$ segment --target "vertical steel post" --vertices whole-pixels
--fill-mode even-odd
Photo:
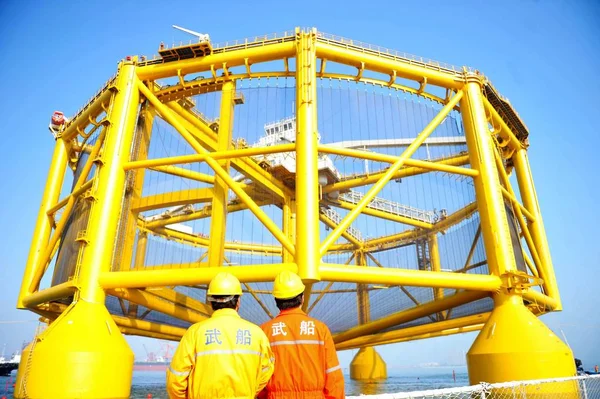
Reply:
[[[98,277],[101,272],[110,270],[113,262],[113,255],[121,213],[121,207],[125,190],[126,174],[123,168],[124,164],[129,161],[135,129],[135,125],[140,96],[137,86],[137,78],[134,64],[125,63],[121,66],[116,83],[117,92],[114,97],[109,117],[110,123],[99,163],[97,182],[94,192],[95,199],[90,211],[89,227],[86,238],[87,243],[83,257],[81,270],[78,280],[81,287],[80,298],[86,301],[94,303],[104,303],[105,294],[98,284]]]
[[[368,323],[370,320],[370,306],[369,293],[367,289],[368,285],[364,284],[357,284],[357,302],[358,324],[360,325]],[[357,266],[367,266],[365,255],[363,251],[356,251],[355,262]]]
[[[439,252],[437,233],[433,233],[428,236],[431,267],[432,272],[441,272],[441,262]],[[433,288],[433,294],[435,300],[439,300],[443,299],[444,295],[444,288]],[[438,313],[438,320],[443,320],[448,312],[444,311]]]
[[[148,233],[144,231],[139,231],[138,234],[137,244],[135,250],[135,255],[134,262],[133,266],[135,270],[142,270],[144,267],[146,255],[147,245]],[[128,317],[136,317],[138,309],[138,305],[131,302],[129,302],[128,313]]]
[[[377,380],[383,380],[387,378],[387,367],[385,362],[373,347],[369,346],[362,346],[350,363],[350,378],[354,380],[366,380],[370,381]],[[370,304],[368,286],[367,284],[357,284],[357,302],[358,324],[362,325],[370,322]],[[367,266],[365,251],[359,250],[355,252],[355,264],[358,266]]]
[[[40,257],[44,254],[52,229],[51,219],[47,214],[48,210],[58,201],[63,183],[67,162],[68,155],[66,145],[60,137],[56,142],[44,191],[38,214],[35,228],[20,290],[17,303],[17,308],[23,309],[25,307],[22,301],[25,296],[30,294],[29,289],[32,280],[35,273],[35,266],[40,264]]]
[[[320,280],[319,266],[320,262],[319,197],[318,168],[317,113],[316,98],[316,29],[309,32],[302,32],[298,29],[296,33],[297,52],[296,57],[296,121],[297,125],[296,156],[297,165],[296,172],[296,205],[297,211],[296,232],[296,246],[295,253],[300,277],[307,283],[315,282]]]
[[[499,276],[505,273],[517,270],[498,173],[495,162],[493,143],[489,130],[482,99],[482,86],[481,77],[469,73],[467,77],[467,82],[463,90],[465,94],[460,101],[461,111],[469,154],[471,167],[480,173],[473,179],[475,188],[477,206],[480,216],[482,233],[489,267],[492,274]]]
[[[283,203],[282,221],[283,229],[283,233],[292,241],[290,242],[295,242],[296,226],[296,205],[294,200],[288,196],[284,194]],[[288,263],[293,262],[293,257],[291,253],[284,247],[282,249],[282,263]]]
[[[145,263],[148,233],[144,231],[140,231],[138,234],[138,239],[136,247],[135,254],[134,267],[137,269],[142,269]]]
[[[218,176],[215,176],[214,193],[212,205],[210,232],[210,241],[208,257],[209,266],[216,267],[222,266],[224,262],[224,250],[226,229],[227,209],[229,187],[227,185],[224,180]],[[235,93],[235,82],[231,81],[225,81],[222,86],[217,146],[216,151],[224,151],[230,149],[232,128],[233,122],[233,109],[234,105],[233,101]],[[230,160],[218,160],[219,165],[229,174]]]
[[[548,243],[544,227],[541,213],[536,193],[528,159],[527,151],[522,149],[517,151],[513,158],[520,193],[523,204],[528,211],[533,214],[535,221],[528,223],[528,228],[531,235],[541,261],[541,267],[543,267],[544,285],[547,295],[556,300],[557,304],[556,311],[562,310],[562,305],[554,271]]]

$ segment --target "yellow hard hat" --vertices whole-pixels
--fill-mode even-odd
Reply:
[[[304,291],[305,287],[302,281],[298,275],[289,271],[282,271],[276,278],[274,282],[273,292],[273,296],[278,299],[288,299],[293,298],[297,296]]]
[[[238,279],[233,275],[227,272],[221,272],[216,275],[212,280],[209,285],[207,293],[207,297],[216,296],[229,296],[242,295],[242,291],[240,283]]]

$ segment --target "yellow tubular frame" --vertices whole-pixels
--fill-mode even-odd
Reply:
[[[58,201],[64,178],[68,158],[65,144],[62,139],[57,139],[54,151],[40,208],[38,214],[35,228],[19,294],[17,303],[17,307],[22,309],[27,307],[24,302],[23,299],[34,291],[30,289],[33,280],[36,273],[36,268],[41,262],[42,258],[41,256],[51,234],[52,225],[47,213],[54,203]]]
[[[481,75],[340,40],[317,32],[297,29],[295,33],[216,49],[207,55],[177,61],[121,62],[118,73],[65,127],[57,141],[16,306],[52,316],[58,299],[74,295],[77,299],[103,304],[106,293],[131,301],[127,316],[136,316],[138,305],[194,323],[211,315],[207,305],[184,298],[172,288],[178,285],[205,285],[226,265],[270,316],[269,310],[249,283],[272,281],[283,269],[298,273],[306,285],[304,309],[310,313],[325,295],[347,291],[330,289],[336,281],[356,284],[359,325],[334,337],[340,350],[478,330],[487,319],[487,314],[451,319],[452,308],[513,288],[538,311],[561,310],[561,302],[527,156],[524,131],[506,116],[506,109],[487,99],[487,80]],[[367,83],[424,97],[441,105],[441,109],[400,156],[321,144],[317,140],[317,79],[329,78]],[[296,142],[266,147],[239,147],[232,139],[237,80],[263,77],[296,78]],[[447,173],[473,179],[476,201],[432,223],[372,209],[369,204],[391,180],[434,172]],[[83,194],[92,199],[87,231],[81,233],[80,268],[73,280],[40,291],[39,284],[56,253],[70,212]],[[149,138],[155,113],[175,128],[195,153],[151,159],[143,147],[139,159],[130,159],[139,103],[146,118],[138,128]],[[451,112],[461,112],[468,153],[431,161],[410,158]],[[453,272],[444,272],[437,236],[477,213],[482,221],[463,267]],[[319,186],[318,155],[327,154],[390,164],[388,168],[329,184]],[[149,234],[208,250],[195,262],[145,266],[146,248]],[[227,213],[250,210],[279,243],[275,245],[225,241]],[[412,244],[418,239],[427,239],[432,270],[411,270],[383,267],[376,257],[377,252]],[[542,292],[520,283],[504,204],[512,204],[532,258],[524,257],[534,276],[543,279]],[[373,283],[398,288],[415,303],[415,307],[371,321],[369,295]],[[361,240],[350,236],[346,231],[361,214],[412,226],[400,233]],[[142,196],[143,178],[147,169],[206,184],[197,189]],[[184,333],[180,328],[114,315],[114,319],[124,333],[176,339]],[[297,164],[296,182],[279,180],[256,157],[278,153],[294,153]],[[192,95],[222,91],[218,127],[193,109]],[[58,199],[66,167],[79,152],[89,153],[89,161],[69,196]],[[188,214],[146,222],[138,213],[179,204],[196,204],[207,203]],[[229,266],[225,255],[231,252],[267,255],[282,263]],[[183,233],[166,226],[211,217],[210,238]],[[372,184],[358,204],[337,200],[330,194]],[[339,224],[321,216],[319,206],[335,206],[349,211]],[[431,288],[434,301],[420,304],[405,286]],[[434,323],[384,333],[380,332],[422,317],[429,317]],[[254,73],[253,64],[282,60],[284,69]],[[327,71],[327,61],[357,68],[356,76]],[[511,157],[519,186],[520,199],[510,185],[509,172],[504,164]],[[484,243],[488,260],[471,264],[479,236]],[[323,256],[343,253],[351,257],[345,265],[322,262]],[[281,220],[271,220],[261,206],[277,206],[283,211]],[[205,162],[212,174],[190,171],[180,165]],[[121,226],[123,197],[129,196],[127,226]],[[83,139],[97,129],[101,129],[96,145],[90,146]],[[118,231],[126,233],[121,252],[113,250]],[[178,78],[178,84],[160,88],[158,78]],[[240,183],[229,176],[232,168],[252,182]],[[444,98],[427,91],[429,84],[447,90]],[[316,291],[311,304],[313,283],[327,281],[327,288]],[[490,275],[467,273],[488,263]],[[320,220],[333,230],[327,237],[320,237]],[[419,89],[408,87],[397,78],[418,82]],[[389,80],[370,77],[369,71],[389,76]],[[197,79],[191,75],[208,71],[212,77]],[[87,180],[93,164],[97,167],[95,178]],[[444,295],[445,287],[457,290],[454,295]],[[229,201],[229,189],[238,197]],[[336,243],[341,236],[350,242]],[[370,258],[378,267],[368,267]],[[62,219],[54,221],[62,208]],[[291,58],[297,67],[290,71]]]
[[[226,229],[227,207],[229,189],[225,181],[221,178],[217,177],[214,183],[214,195],[212,199],[212,203],[210,231],[209,236],[211,237],[208,254],[208,261],[210,266],[217,267],[224,265],[224,249]],[[235,83],[231,81],[227,81],[222,84],[220,113],[217,144],[218,144],[217,151],[227,151],[231,143],[231,138],[234,113],[233,114],[234,105],[233,100],[235,93]],[[229,174],[230,161],[225,159],[217,163],[223,170]]]
[[[490,293],[472,291],[474,292],[465,292],[446,297],[444,299],[423,304],[409,309],[403,310],[365,324],[354,327],[342,333],[336,334],[333,337],[335,344],[340,343],[362,336],[376,333],[387,328],[402,324],[441,311],[487,297]]]
[[[413,327],[409,327],[394,331],[371,335],[363,336],[342,342],[336,345],[336,349],[341,350],[352,349],[362,347],[368,345],[375,345],[390,344],[404,341],[410,339],[419,339],[428,338],[436,336],[442,336],[479,330],[489,317],[489,313],[484,313],[455,319],[437,322]]]
[[[320,280],[319,269],[320,258],[323,254],[319,254],[320,235],[319,228],[318,159],[316,75],[315,54],[316,30],[309,33],[298,33],[299,37],[296,58],[297,62],[296,83],[298,88],[296,95],[297,145],[296,150],[297,170],[302,172],[296,174],[296,196],[303,199],[295,204],[297,217],[296,224],[296,262],[298,266],[300,276],[307,284]],[[310,298],[308,290],[305,294],[305,302],[307,306]]]
[[[482,86],[480,76],[470,75],[465,88],[466,94],[461,103],[462,114],[469,153],[471,160],[471,167],[479,171],[479,175],[474,180],[475,189],[480,218],[483,237],[490,270],[494,275],[499,276],[507,272],[515,271],[516,267],[506,213],[500,189],[498,174],[495,163],[493,144],[487,128],[487,122],[483,104]]]
[[[102,164],[98,172],[98,182],[95,192],[96,200],[91,207],[89,225],[96,227],[88,230],[86,239],[88,244],[84,252],[80,274],[76,279],[81,288],[80,297],[89,302],[104,303],[105,295],[98,285],[98,277],[103,272],[107,272],[111,269],[114,244],[117,235],[119,220],[121,213],[121,202],[124,195],[126,174],[121,165],[129,160],[130,150],[132,145],[139,102],[139,93],[136,89],[137,78],[134,64],[123,64],[117,78],[116,86],[118,91],[115,96],[109,116],[112,123],[108,128],[107,136],[103,146]]]
[[[562,304],[559,293],[551,257],[535,189],[526,150],[522,149],[517,151],[513,159],[515,167],[519,189],[525,208],[534,215],[535,220],[528,225],[528,228],[540,258],[540,268],[544,276],[544,287],[549,297],[556,301],[554,310],[562,310]]]

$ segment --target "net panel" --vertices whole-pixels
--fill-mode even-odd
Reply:
[[[448,399],[509,399],[520,398],[525,399],[538,398],[561,399],[600,399],[600,375],[585,375],[583,376],[523,381],[516,381],[490,384],[483,382],[476,385],[419,391],[388,393],[377,395],[346,396],[350,399],[360,398],[413,399],[435,399],[439,398]]]
[[[362,213],[336,242],[342,248],[323,257],[327,263],[428,271],[434,268],[432,258],[439,258],[440,271],[450,273],[489,274],[485,251],[479,232],[479,215],[473,207],[475,195],[471,177],[421,169],[395,176],[365,209],[379,214]],[[442,108],[440,104],[409,93],[380,86],[335,79],[317,79],[317,129],[319,144],[371,153],[375,159],[366,160],[351,156],[320,152],[318,159],[320,182],[324,190],[320,206],[320,236],[323,241],[348,214],[347,206],[358,204],[391,165],[378,157],[399,157]],[[128,184],[112,270],[160,270],[207,266],[209,245],[211,241],[212,183],[198,180],[215,179],[215,173],[205,162],[179,163],[175,174],[151,169],[128,172]],[[239,149],[293,143],[296,138],[296,86],[293,78],[239,80],[235,91],[239,104],[235,106],[230,148]],[[282,245],[230,189],[225,230],[225,266],[244,266],[282,263]],[[283,228],[282,200],[249,175],[248,164],[257,165],[269,173],[282,185],[295,190],[296,154],[290,152],[230,161],[229,176],[243,187],[276,226]],[[357,284],[320,282],[314,285],[308,306],[311,314],[327,323],[335,333],[358,325]],[[165,158],[195,154],[195,150],[160,114],[151,110],[152,123],[139,123],[132,155],[133,160]],[[454,109],[412,155],[412,159],[448,162],[458,167],[470,168],[460,114]],[[371,321],[435,300],[432,288],[367,285]],[[192,97],[187,105],[203,128],[189,131],[208,151],[214,150],[219,135],[221,92],[217,90]],[[241,315],[260,324],[278,312],[270,293],[271,283],[253,283],[245,286]],[[493,305],[488,299],[453,308],[449,319],[489,311]],[[139,306],[136,315],[147,320],[178,326],[189,325],[170,316]],[[64,245],[59,252],[58,282],[73,274],[64,265],[71,264],[75,251]],[[471,209],[464,220],[433,232],[422,226],[432,226],[466,209]],[[206,286],[174,287],[176,291],[202,302],[206,301]],[[397,329],[438,321],[430,316],[390,328]],[[123,313],[119,300],[112,299],[106,303],[113,314]],[[517,224],[511,218],[510,225],[515,247],[519,242]],[[349,261],[359,242],[364,248],[365,254]],[[64,234],[75,234],[75,221]],[[445,297],[455,294],[457,290],[442,290]],[[434,254],[431,241],[436,238],[438,251]],[[525,267],[522,258],[516,261],[521,271]],[[126,244],[125,235],[131,235],[131,244]]]

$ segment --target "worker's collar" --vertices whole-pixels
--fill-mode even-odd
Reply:
[[[305,315],[305,314],[304,310],[303,312],[300,306],[299,307],[286,309],[280,311],[279,315],[294,314],[301,314]]]
[[[221,309],[214,311],[211,317],[234,316],[239,318],[240,317],[236,310],[235,309],[225,308],[226,309]]]

